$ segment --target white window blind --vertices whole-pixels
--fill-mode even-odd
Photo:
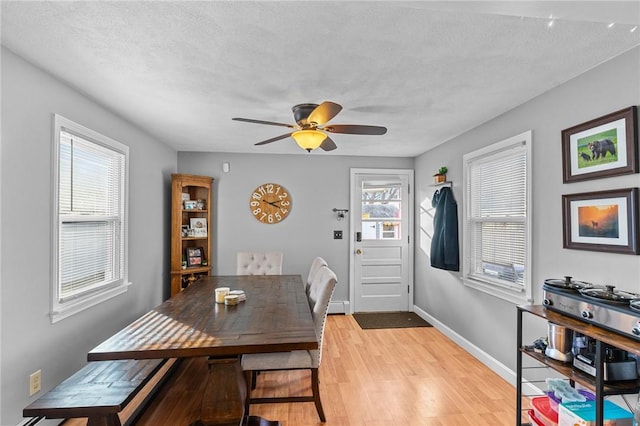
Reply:
[[[466,207],[463,274],[468,283],[477,284],[484,290],[501,295],[505,293],[515,296],[516,302],[530,297],[529,267],[528,256],[529,252],[528,189],[528,152],[531,144],[523,134],[519,136],[466,155],[464,159],[465,163],[465,207]]]
[[[83,309],[100,301],[105,294],[126,285],[126,186],[128,149],[120,144],[56,115],[57,168],[56,185],[54,189],[56,196],[56,271],[53,306],[54,317],[69,306]]]

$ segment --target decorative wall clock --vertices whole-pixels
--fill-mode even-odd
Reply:
[[[291,210],[292,204],[290,193],[281,185],[273,183],[266,183],[257,187],[252,193],[249,200],[249,207],[252,214],[256,219],[265,224],[273,224],[278,223],[285,219],[289,214]]]

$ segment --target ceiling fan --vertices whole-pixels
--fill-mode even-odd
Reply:
[[[386,133],[387,127],[363,125],[340,124],[326,125],[332,119],[342,110],[342,106],[334,102],[326,101],[318,105],[310,103],[299,104],[292,107],[294,118],[297,124],[290,124],[243,118],[232,118],[232,120],[254,123],[287,127],[295,130],[288,133],[256,143],[255,145],[265,145],[291,136],[300,147],[310,152],[318,147],[328,152],[337,148],[335,142],[324,132],[350,134],[371,135],[382,135]]]

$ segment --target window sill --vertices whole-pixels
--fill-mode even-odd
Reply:
[[[131,284],[132,283],[128,282],[116,287],[88,296],[71,301],[63,304],[59,304],[53,308],[50,315],[52,324],[53,324],[78,313],[91,307],[115,297],[126,292]]]
[[[511,289],[499,286],[495,284],[468,277],[463,277],[462,281],[465,286],[472,288],[495,297],[499,298],[517,305],[525,304],[531,302],[527,297],[526,292],[522,290]]]

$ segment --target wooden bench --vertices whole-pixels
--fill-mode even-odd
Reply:
[[[164,380],[175,364],[177,359],[150,359],[142,360],[95,361],[87,363],[83,368],[23,409],[23,417],[43,417],[51,419],[62,419],[87,418],[86,426],[120,426],[134,419]]]

